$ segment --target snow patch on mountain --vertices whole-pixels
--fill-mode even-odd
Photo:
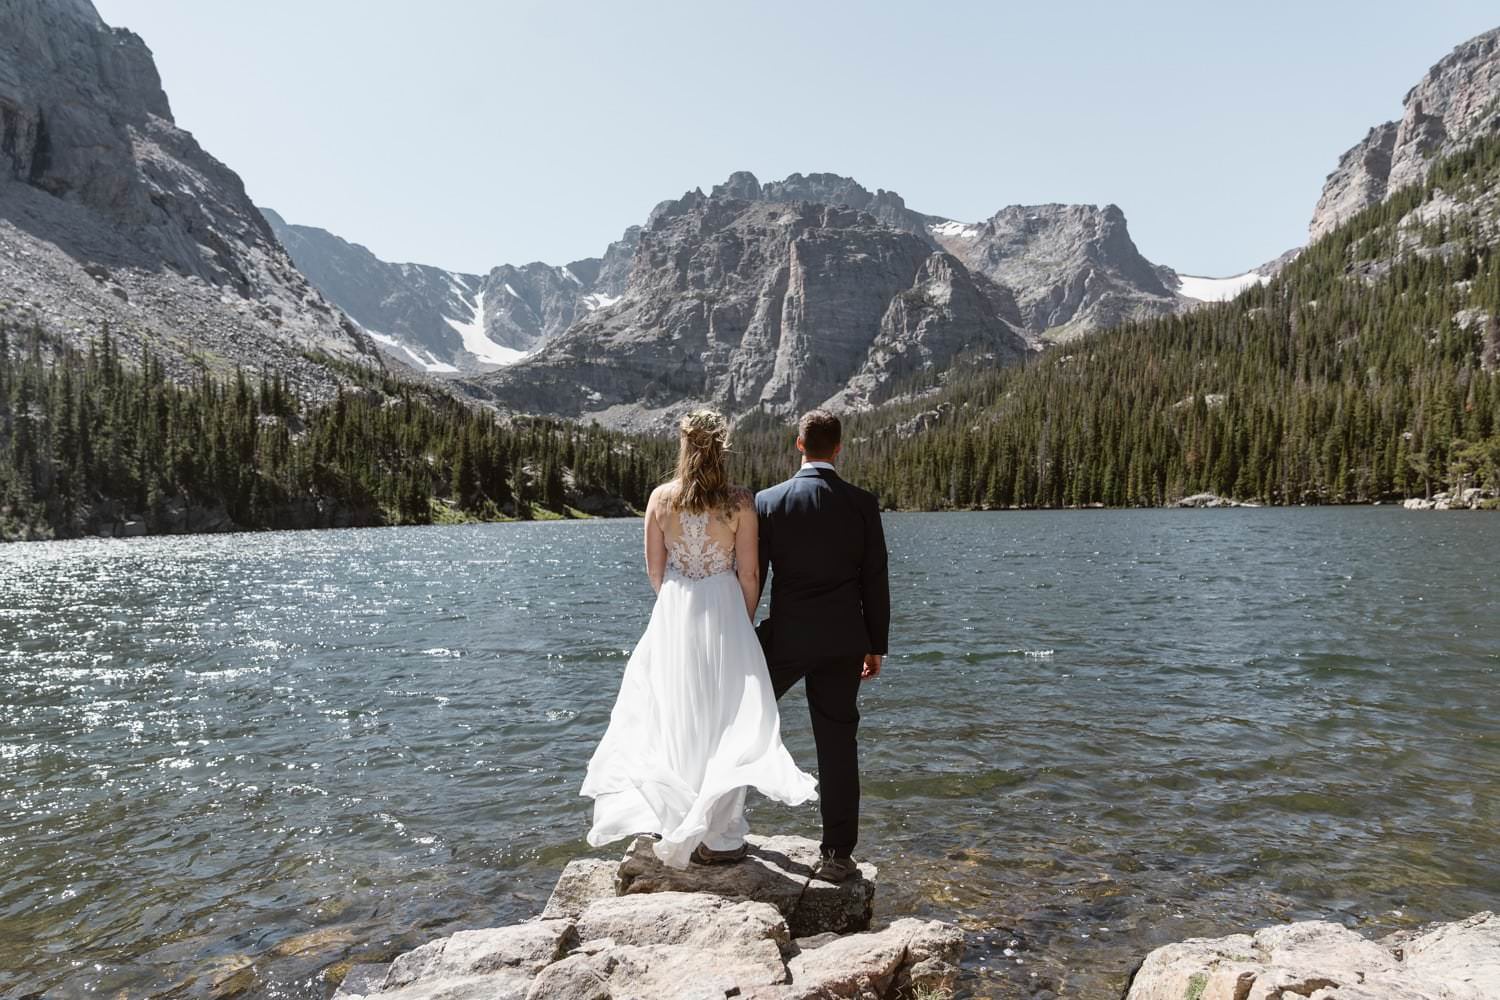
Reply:
[[[444,320],[462,337],[464,350],[483,363],[499,366],[511,364],[526,356],[527,352],[503,346],[494,342],[485,334],[485,293],[481,289],[474,297],[472,319],[466,321],[444,316]]]
[[[582,297],[581,301],[590,312],[611,306],[620,301],[622,296],[612,296],[602,293],[593,293]]]
[[[1229,301],[1246,289],[1264,283],[1268,280],[1268,276],[1257,271],[1252,271],[1230,277],[1216,278],[1179,274],[1178,293],[1185,297],[1202,301],[1212,302]]]
[[[435,374],[456,374],[459,370],[454,366],[441,361],[434,357],[431,352],[425,351],[420,355],[394,337],[379,333],[366,327],[362,327],[372,339],[390,349],[392,353],[401,352],[397,356],[404,354],[410,363],[424,371]]]
[[[933,235],[941,237],[971,239],[978,235],[980,228],[976,225],[949,220],[943,222],[929,225],[928,229]]]

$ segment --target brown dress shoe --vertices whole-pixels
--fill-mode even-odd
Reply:
[[[841,857],[833,856],[824,858],[820,861],[814,870],[813,877],[830,883],[839,884],[849,879],[860,875],[859,868],[851,857]]]
[[[742,844],[737,848],[726,851],[718,851],[710,849],[700,843],[694,850],[690,859],[693,863],[705,865],[734,863],[742,860],[748,855],[748,844]]]

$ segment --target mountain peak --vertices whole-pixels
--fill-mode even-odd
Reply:
[[[716,185],[712,188],[711,196],[717,198],[721,197],[752,201],[760,199],[762,194],[761,186],[754,174],[748,171],[736,171],[731,174],[724,184]]]
[[[1341,156],[1335,170],[1328,177],[1308,228],[1314,240],[1361,210],[1378,203],[1397,190],[1426,178],[1428,167],[1438,159],[1466,146],[1476,136],[1500,129],[1500,27],[1463,42],[1431,67],[1420,82],[1406,93],[1400,118],[1372,127],[1363,139]]]

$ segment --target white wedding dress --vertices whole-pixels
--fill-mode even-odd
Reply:
[[[594,822],[587,839],[595,847],[635,834],[659,833],[654,852],[666,865],[685,867],[699,842],[715,851],[739,847],[749,829],[742,813],[748,786],[791,806],[815,798],[815,778],[799,770],[780,739],[779,715],[764,656],[751,623],[736,573],[733,544],[725,547],[712,536],[709,513],[669,513],[666,571],[648,626],[627,663],[608,729],[590,762],[580,794],[594,798]]]

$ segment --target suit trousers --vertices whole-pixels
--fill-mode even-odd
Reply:
[[[768,665],[776,699],[804,678],[818,760],[819,798],[823,827],[822,855],[849,857],[857,843],[860,798],[857,745],[858,712],[857,697],[861,682],[862,655],[779,660]]]

